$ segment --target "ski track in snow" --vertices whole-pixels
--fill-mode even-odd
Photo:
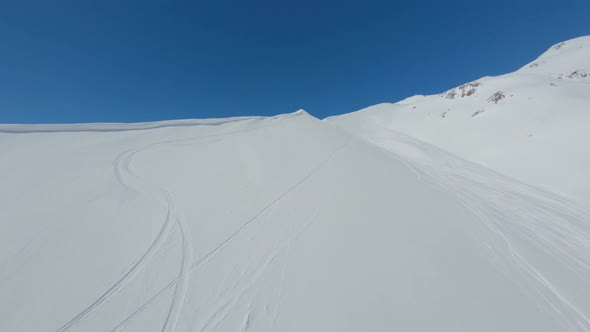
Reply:
[[[140,259],[118,280],[104,293],[88,307],[60,328],[58,332],[65,331],[93,313],[110,299],[121,291],[148,263],[169,236],[175,222],[175,213],[173,210],[173,204],[169,196],[165,194],[164,201],[167,207],[167,214],[162,228],[154,241]],[[119,155],[114,162],[115,173],[120,183],[129,188],[135,188],[133,184],[135,176],[129,169],[129,163],[134,154],[142,150],[140,149],[135,149],[125,152]]]
[[[84,310],[56,331],[62,332],[67,330],[84,319],[90,316],[103,305],[125,288],[142,270],[149,262],[169,237],[174,225],[180,225],[179,219],[172,198],[167,191],[162,190],[159,194],[168,211],[162,228],[154,241],[140,259],[118,280],[104,293],[100,297]],[[141,179],[134,174],[130,168],[130,164],[134,155],[142,151],[149,149],[152,145],[143,147],[132,149],[119,154],[113,163],[116,177],[121,184],[130,190],[140,193],[144,192],[146,185],[141,183]],[[184,230],[181,225],[181,233],[183,236],[183,242],[186,241],[184,235]],[[189,248],[191,244],[186,244]],[[185,253],[183,250],[183,260]]]
[[[348,145],[348,142],[347,142],[332,152],[327,159],[313,169],[304,177],[292,186],[286,191],[271,202],[245,223],[241,226],[233,233],[221,243],[202,258],[195,262],[193,266],[195,268],[201,265],[206,263],[214,256],[224,247],[243,231],[249,225],[260,217],[264,213],[269,209],[275,205],[282,199],[307,180],[318,171],[324,167],[337,153]]]
[[[590,331],[590,319],[543,271],[543,267],[529,258],[522,248],[532,248],[546,255],[584,281],[590,286],[590,230],[588,224],[590,212],[563,198],[516,181],[457,157],[431,145],[387,129],[387,136],[365,139],[385,150],[409,168],[422,181],[430,182],[455,197],[481,220],[489,232],[489,241],[484,244],[494,252],[494,257],[501,260],[510,268],[506,276],[516,273],[525,277],[526,283],[519,284],[527,293],[542,300],[565,329],[572,331]],[[152,186],[132,172],[131,165],[134,156],[143,151],[159,147],[179,146],[217,142],[226,138],[277,125],[282,118],[276,118],[272,123],[226,133],[163,141],[127,150],[118,155],[113,162],[116,179],[127,189],[141,195],[150,194],[158,196],[166,208],[166,217],[160,231],[139,260],[90,305],[60,328],[58,332],[66,331],[91,315],[124,289],[146,266],[170,236],[174,227],[178,225],[182,240],[182,258],[178,276],[113,328],[115,332],[123,331],[131,320],[158,300],[160,296],[174,288],[172,300],[161,331],[175,331],[183,309],[190,286],[191,271],[207,263],[237,238],[266,212],[328,164],[336,154],[348,145],[349,141],[337,148],[325,159],[280,195],[267,204],[214,248],[194,262],[190,231],[177,210],[171,195],[166,189]],[[308,227],[317,214],[317,209],[313,216],[299,230],[267,252],[254,268],[240,278],[230,291],[219,294],[215,307],[198,330],[202,332],[215,330],[236,307],[244,297],[261,279],[282,251]],[[278,287],[278,295],[270,322],[275,326],[282,295],[282,280]],[[242,323],[242,330],[248,330],[255,317],[251,306]],[[281,281],[285,274],[283,266]],[[415,152],[419,152],[421,157],[416,157]]]
[[[285,280],[286,276],[286,264],[287,260],[285,258],[281,271],[281,277],[278,290],[278,294],[274,310],[274,314],[272,318],[270,331],[274,331],[274,327],[278,320],[279,314],[279,310],[281,305]],[[279,250],[283,250],[287,254],[292,243],[316,220],[317,215],[319,211],[319,208],[317,208],[313,214],[301,228],[301,229],[286,241],[282,248],[279,248]]]
[[[162,329],[163,332],[174,331],[178,319],[182,310],[189,285],[193,251],[193,247],[190,241],[189,230],[178,214],[171,196],[164,188],[154,188],[148,185],[131,170],[130,165],[133,158],[136,154],[149,149],[166,146],[181,146],[187,144],[205,144],[221,140],[225,138],[277,125],[282,120],[295,115],[295,114],[276,117],[271,124],[220,134],[206,135],[182,139],[168,140],[130,149],[119,154],[113,161],[113,166],[116,178],[126,189],[140,194],[145,193],[155,193],[160,196],[167,209],[167,214],[162,228],[154,241],[138,261],[118,280],[105,292],[85,309],[57,330],[57,332],[64,332],[91,315],[103,305],[125,288],[141,271],[149,262],[169,237],[174,225],[178,225],[181,231],[183,248],[181,269],[178,277],[170,283],[153,298],[137,310],[132,316],[140,312],[168,289],[176,285],[174,295],[170,309]],[[246,118],[238,120],[212,124],[201,124],[204,125],[216,125],[240,121],[265,121],[261,119]],[[113,330],[119,331],[124,330],[131,317],[127,317],[124,321]],[[103,131],[99,130],[85,129],[79,131]]]
[[[245,294],[252,289],[280,254],[282,251],[287,249],[293,241],[297,239],[309,226],[315,219],[319,210],[317,208],[312,216],[293,234],[284,241],[275,246],[267,255],[266,257],[259,265],[249,276],[244,286],[231,292],[233,294],[238,291],[238,295],[229,296],[229,299],[225,298],[220,300],[223,304],[219,305],[213,314],[209,318],[206,324],[198,331],[203,332],[214,330],[223,321]],[[251,314],[248,312],[246,322],[242,331],[246,330],[250,324]]]
[[[206,263],[217,254],[220,250],[226,246],[250,225],[268,210],[277,204],[282,199],[299,186],[315,174],[327,164],[335,155],[349,144],[349,141],[348,141],[336,149],[323,161],[319,165],[314,168],[305,176],[286,191],[268,204],[240,227],[233,233],[212,250],[194,263],[192,265],[190,269],[191,270],[200,266]],[[113,332],[123,331],[124,327],[133,317],[142,312],[152,304],[162,295],[170,288],[178,282],[178,279],[174,279],[162,289],[160,290],[137,310],[128,317],[113,330]],[[224,309],[218,307],[218,311]],[[203,328],[202,332],[207,328]]]
[[[551,257],[590,285],[590,212],[563,198],[511,179],[471,162],[459,158],[443,150],[400,133],[386,129],[382,129],[387,131],[387,136],[367,137],[368,141],[390,152],[414,172],[419,179],[432,183],[441,189],[458,198],[460,202],[473,211],[491,232],[490,237],[497,236],[505,246],[491,245],[491,249],[495,250],[496,256],[513,262],[513,267],[528,279],[529,283],[525,286],[534,287],[534,291],[552,310],[556,318],[570,331],[590,331],[590,319],[556,287],[542,271],[541,267],[537,267],[516,247],[515,242],[531,247]],[[415,157],[415,152],[421,152],[421,157]]]
[[[190,267],[193,257],[193,247],[190,238],[190,233],[186,224],[182,220],[182,218],[177,217],[177,221],[182,235],[182,258],[181,269],[179,273],[178,280],[171,305],[162,330],[163,332],[174,331],[176,330],[176,325],[185,302],[186,296],[187,295],[190,283],[190,273],[191,275]]]

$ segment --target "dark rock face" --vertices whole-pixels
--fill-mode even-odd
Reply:
[[[501,100],[505,98],[505,96],[503,92],[501,91],[499,91],[495,93],[490,97],[488,98],[488,102],[496,104]]]
[[[475,81],[473,82],[467,83],[460,86],[456,88],[450,90],[440,95],[442,97],[448,99],[455,99],[459,97],[461,98],[468,97],[473,95],[477,92],[477,88],[482,85],[480,82]]]

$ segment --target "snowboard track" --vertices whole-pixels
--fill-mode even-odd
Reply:
[[[216,247],[191,265],[190,270],[197,268],[205,264],[210,260],[250,225],[267,211],[278,203],[282,199],[310,178],[329,163],[336,154],[348,146],[349,140],[330,153],[330,155],[306,174],[303,178],[298,181],[283,193],[265,206],[258,212]],[[114,329],[113,332],[117,332],[121,331],[123,326],[125,325],[136,316],[155,303],[158,298],[164,294],[180,280],[176,277],[164,287],[157,292],[147,301],[143,304]],[[272,259],[263,265],[267,268],[272,261]],[[210,323],[209,321],[200,331],[204,331]],[[314,216],[305,226],[305,227],[316,217]],[[217,310],[223,310],[223,306]],[[210,317],[210,321],[215,317]]]
[[[503,245],[492,245],[495,254],[506,262],[512,262],[513,273],[522,273],[530,282],[520,287],[530,287],[527,292],[536,294],[548,307],[557,320],[568,330],[590,332],[590,320],[583,311],[554,285],[541,269],[524,255],[517,244],[533,247],[560,264],[590,286],[590,228],[587,223],[590,219],[590,212],[562,197],[525,184],[471,162],[464,160],[436,147],[401,133],[382,128],[388,132],[388,136],[375,139],[367,138],[368,141],[391,153],[394,158],[401,161],[415,173],[418,179],[431,183],[440,190],[449,193],[476,215],[489,230]],[[408,148],[421,152],[422,159],[407,155]]]
[[[134,174],[131,168],[131,162],[138,153],[151,149],[168,146],[179,146],[195,144],[205,144],[277,125],[283,120],[296,115],[291,114],[272,118],[262,119],[253,119],[249,118],[212,124],[204,124],[200,126],[215,125],[220,125],[242,121],[259,121],[272,120],[271,124],[263,124],[256,127],[224,133],[163,141],[137,147],[124,151],[115,157],[113,164],[113,169],[118,182],[126,189],[139,195],[147,193],[155,194],[166,208],[166,216],[162,227],[155,239],[136,263],[129,269],[103,293],[86,308],[59,328],[56,332],[63,332],[68,330],[90,316],[120,292],[148,265],[150,261],[170,236],[175,225],[179,227],[182,235],[182,261],[179,275],[158,294],[163,294],[168,289],[175,287],[174,296],[162,330],[164,332],[175,330],[176,324],[182,310],[189,285],[193,251],[193,247],[190,241],[190,231],[177,212],[172,197],[167,190],[149,185],[141,178]],[[131,317],[127,317],[122,323],[118,324],[113,331],[119,331],[124,330]],[[141,311],[151,303],[156,300],[156,296],[134,312],[133,316]]]

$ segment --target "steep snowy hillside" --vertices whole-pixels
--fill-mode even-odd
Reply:
[[[412,97],[394,104],[381,104],[353,113],[326,119],[331,123],[361,136],[371,136],[375,130],[396,131],[435,145],[462,157],[534,185],[590,203],[590,37],[582,37],[555,45],[537,59],[514,73],[496,77],[485,77],[437,95]]]
[[[590,225],[588,212],[568,202],[449,155],[430,146],[401,136],[380,136],[379,142],[388,142],[387,152],[301,112],[277,117],[182,121],[134,125],[0,126],[0,311],[0,331],[471,331],[590,331]]]

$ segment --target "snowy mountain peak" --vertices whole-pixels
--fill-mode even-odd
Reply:
[[[549,80],[562,80],[570,82],[575,82],[590,83],[590,36],[586,36],[558,43],[551,47],[534,61],[512,74],[540,74],[544,76],[549,76]],[[494,87],[495,83],[488,86],[486,82],[496,82],[498,78],[486,76],[474,81],[469,82],[441,93],[437,96],[449,100],[473,99],[481,94],[490,103],[496,104],[507,96],[501,89],[510,88],[514,80],[509,80],[506,87],[500,86]],[[419,95],[405,99],[395,104],[413,104],[420,101],[424,96]],[[557,83],[551,82],[547,83],[552,87],[556,87]]]
[[[580,49],[586,48],[586,49],[590,48],[590,36],[584,36],[580,37],[558,43],[549,48],[546,52],[539,57],[540,58],[571,51],[571,50]]]
[[[590,138],[588,131],[590,100],[590,35],[559,43],[551,47],[536,60],[516,72],[494,77],[484,77],[449,90],[438,95],[410,97],[394,104],[379,104],[357,112],[327,119],[331,122],[356,134],[371,136],[383,130],[399,132],[437,146],[468,160],[484,165],[504,174],[541,187],[590,202],[590,177],[588,173],[590,162],[587,151]],[[556,168],[564,172],[554,176]]]
[[[300,109],[290,114],[297,115],[303,115],[310,116],[309,113],[307,113],[304,109]]]
[[[584,36],[555,44],[535,60],[523,67],[518,71],[523,72],[552,74],[562,78],[581,79],[587,78],[590,71],[590,36]]]

